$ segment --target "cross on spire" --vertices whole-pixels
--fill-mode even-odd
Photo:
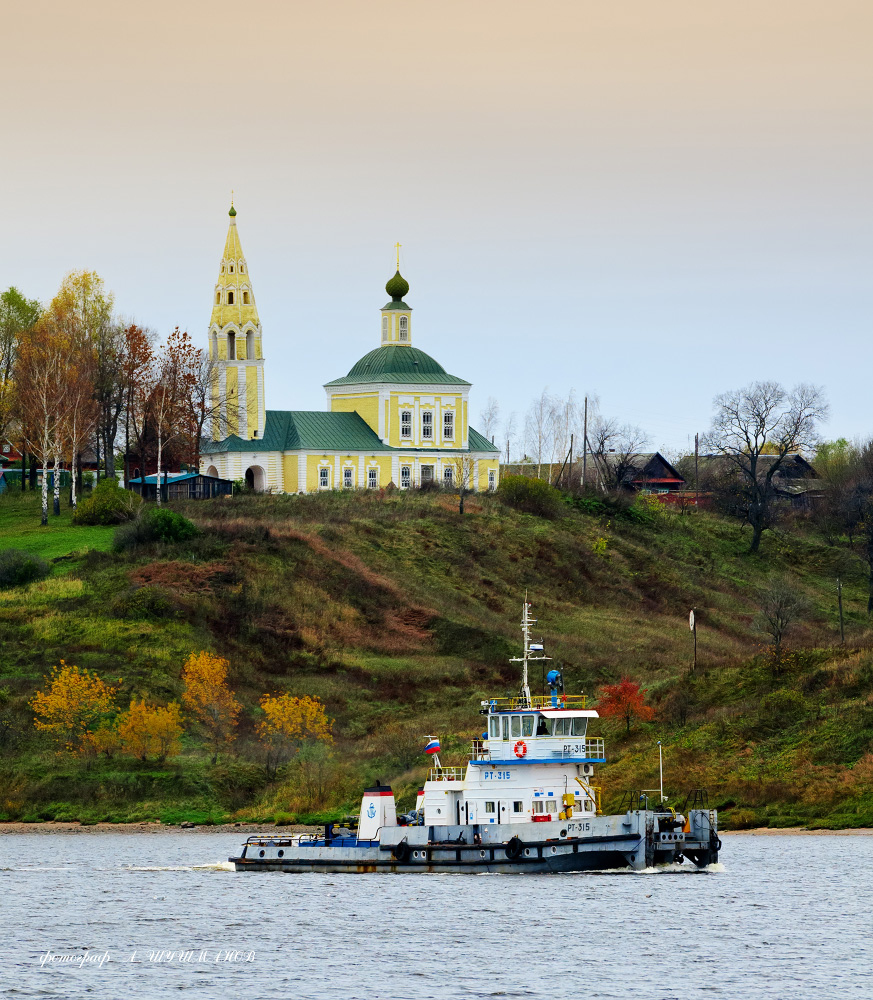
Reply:
[[[399,273],[399,261],[401,244],[398,242],[394,244],[396,252],[396,268]]]

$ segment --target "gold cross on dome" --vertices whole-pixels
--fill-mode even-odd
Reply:
[[[399,272],[399,261],[401,244],[398,242],[395,243],[397,271]]]

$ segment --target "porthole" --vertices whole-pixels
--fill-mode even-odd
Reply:
[[[480,856],[481,858],[485,858],[486,856],[486,851],[482,850],[480,850]]]
[[[567,836],[568,831],[566,829],[562,829],[560,832],[560,836],[563,838]]]
[[[529,849],[525,849],[524,851],[524,855],[527,857],[531,856],[531,850]]]
[[[552,845],[551,852],[553,855],[557,853],[557,847],[553,846]]]
[[[278,857],[282,858],[283,856],[284,858],[284,850],[279,850],[278,853]]]
[[[265,852],[263,849],[259,851],[259,855],[260,857],[264,857],[265,856]]]

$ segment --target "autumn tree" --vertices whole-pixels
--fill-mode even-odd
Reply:
[[[641,690],[640,685],[625,677],[616,685],[604,685],[601,689],[598,705],[598,710],[601,716],[620,718],[626,722],[626,732],[630,732],[631,720],[635,718],[641,721],[647,721],[653,718],[654,709],[645,703],[645,692]]]
[[[173,702],[166,706],[148,706],[144,700],[132,700],[129,709],[119,718],[117,730],[121,745],[127,753],[144,761],[151,755],[161,762],[168,757],[179,755],[181,746],[181,736],[183,731],[181,711],[178,703]]]
[[[160,481],[163,447],[177,438],[185,435],[191,428],[190,419],[191,415],[190,398],[198,352],[187,333],[176,327],[161,350],[157,360],[157,376],[150,403],[150,411],[157,439],[157,465],[158,483],[156,497],[159,507],[162,500]]]
[[[320,700],[308,696],[296,697],[286,693],[281,695],[264,695],[260,702],[265,718],[258,724],[257,733],[265,750],[267,771],[274,774],[280,765],[287,762],[303,744],[315,742],[332,743],[331,723]]]
[[[469,455],[459,455],[449,461],[446,466],[451,472],[451,486],[458,492],[459,500],[459,513],[463,516],[465,509],[465,496],[475,489],[475,460]]]
[[[107,684],[95,674],[61,660],[59,666],[53,668],[45,690],[38,690],[30,702],[35,715],[35,728],[52,735],[60,751],[78,754],[89,747],[89,738],[116,709],[115,698],[118,689]]]
[[[773,642],[773,668],[778,669],[783,640],[794,625],[808,615],[811,609],[808,601],[790,580],[784,575],[772,575],[759,595],[759,609],[752,624],[758,631],[770,636]]]
[[[221,748],[229,746],[234,740],[237,719],[242,707],[227,684],[228,661],[206,651],[190,655],[184,666],[182,677],[185,687],[182,702],[201,724],[206,732],[214,763]]]
[[[33,327],[40,315],[40,304],[35,300],[28,300],[13,286],[0,294],[0,438],[11,433],[14,415],[13,393],[16,361],[19,341],[24,334]],[[22,469],[22,482],[24,474]]]
[[[135,324],[130,324],[125,331],[126,344],[124,377],[126,386],[125,413],[125,487],[131,479],[129,457],[131,442],[133,442],[144,476],[146,468],[148,432],[152,397],[156,386],[158,371],[153,345],[154,336],[152,332]]]
[[[66,402],[64,392],[63,375],[70,357],[70,343],[63,330],[58,327],[54,316],[50,314],[41,318],[36,325],[22,337],[18,347],[15,405],[18,413],[27,450],[36,455],[42,466],[42,526],[48,525],[48,502],[49,464],[54,461],[56,467],[61,446]]]
[[[774,479],[783,467],[789,455],[812,447],[815,443],[817,423],[828,414],[828,407],[821,388],[801,384],[788,391],[776,382],[755,382],[748,386],[715,397],[715,413],[712,426],[704,439],[705,447],[722,457],[733,474],[736,492],[744,516],[752,528],[751,553],[758,552],[763,531],[770,527],[775,496]]]

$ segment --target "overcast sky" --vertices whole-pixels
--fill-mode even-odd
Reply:
[[[645,427],[652,446],[680,450],[709,423],[713,395],[759,378],[822,384],[832,403],[825,435],[871,435],[871,307],[873,303],[873,4],[868,0],[659,0],[440,0],[377,0],[150,2],[28,0],[5,11],[0,115],[5,236],[0,245],[0,283],[48,301],[69,269],[94,268],[115,294],[119,311],[164,335],[178,323],[204,344],[232,189],[264,333],[268,409],[324,409],[323,383],[343,374],[379,341],[379,314],[398,239],[413,312],[415,344],[473,383],[474,418],[491,395],[521,415],[541,389],[598,394],[603,412]]]

